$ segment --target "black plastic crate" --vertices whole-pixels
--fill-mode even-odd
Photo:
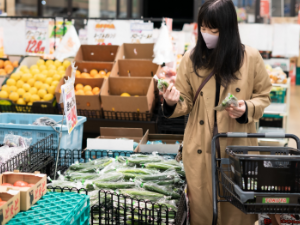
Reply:
[[[278,128],[278,127],[282,128],[283,126],[283,118],[281,117],[262,117],[259,121],[259,126],[262,127],[274,127]]]
[[[293,148],[286,147],[246,146],[228,146],[225,151],[230,160],[231,170],[234,174],[233,181],[239,186],[241,190],[251,192],[262,192],[269,193],[267,192],[286,193],[300,193],[300,151]],[[259,150],[260,154],[255,153]]]
[[[153,116],[154,116],[152,113],[148,112],[144,113],[136,112],[126,112],[108,111],[103,111],[103,114],[105,119],[117,120],[121,120],[138,121],[152,121],[154,120]]]

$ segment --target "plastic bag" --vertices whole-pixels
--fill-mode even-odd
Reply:
[[[26,148],[19,146],[21,147],[15,147],[4,146],[0,147],[0,165],[7,162],[7,161],[12,159],[17,155],[26,150]],[[13,162],[10,162],[15,164],[13,165],[19,165],[20,161],[19,163],[18,158],[15,158]],[[2,165],[2,169],[10,169],[8,168],[3,168],[3,166]]]
[[[58,123],[56,121],[50,118],[46,117],[42,117],[37,119],[36,119],[34,123],[33,124],[33,125],[42,126],[54,126]]]
[[[222,111],[224,110],[231,105],[235,105],[233,106],[238,107],[238,99],[233,95],[229,93],[227,97],[223,100],[221,104],[214,108],[217,111]]]
[[[166,80],[158,79],[158,83],[157,87],[160,92],[163,92],[164,87],[166,89],[167,89],[169,85],[169,84]],[[183,97],[181,95],[179,98],[179,101],[184,101]]]
[[[10,147],[17,147],[28,148],[30,145],[32,141],[32,138],[25,138],[17,135],[11,134],[6,134],[4,138],[4,145]]]

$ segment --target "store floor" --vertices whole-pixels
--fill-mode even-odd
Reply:
[[[289,110],[290,116],[288,124],[288,128],[287,133],[289,133],[297,135],[299,138],[300,136],[300,104],[298,104],[300,101],[300,86],[291,86],[291,90],[290,107],[290,112]],[[289,147],[296,147],[296,144],[294,140],[290,140],[289,143]]]

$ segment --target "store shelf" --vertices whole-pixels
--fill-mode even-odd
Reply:
[[[276,87],[289,88],[290,86],[290,77],[289,79],[288,77],[287,82],[286,84],[272,84],[272,86]]]

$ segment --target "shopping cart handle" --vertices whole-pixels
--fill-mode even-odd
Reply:
[[[238,185],[234,184],[234,188],[235,192],[239,197],[242,203],[248,202],[246,201],[251,200],[255,198],[255,195],[253,191],[246,192],[242,191],[240,187]]]

